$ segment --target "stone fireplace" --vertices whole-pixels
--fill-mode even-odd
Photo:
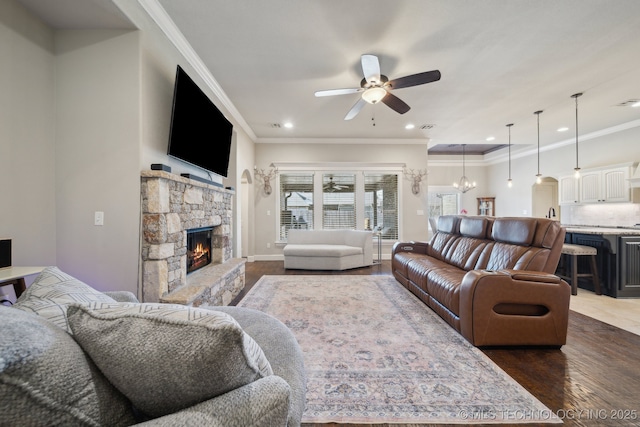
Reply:
[[[165,302],[196,306],[204,304],[213,305],[228,305],[244,286],[244,259],[232,259],[232,199],[234,191],[197,181],[167,172],[153,170],[141,172],[142,234],[141,238],[142,298],[143,302]],[[197,251],[206,251],[202,246],[203,241],[210,244],[207,264],[193,268],[193,257]],[[187,237],[190,231],[200,232],[200,246],[191,247]],[[203,254],[198,254],[201,263]]]

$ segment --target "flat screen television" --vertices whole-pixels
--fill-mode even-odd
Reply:
[[[178,64],[175,80],[168,151],[167,155],[227,178],[231,147],[233,126],[218,109],[209,98],[186,73]]]

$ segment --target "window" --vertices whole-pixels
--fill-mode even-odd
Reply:
[[[280,240],[286,240],[289,229],[294,228],[313,229],[313,209],[314,175],[311,173],[287,173],[280,175],[280,231],[279,236]]]
[[[429,218],[434,218],[443,215],[454,215],[458,213],[459,197],[459,193],[449,187],[440,188],[436,187],[429,187],[428,194],[428,212]]]
[[[398,174],[393,174],[365,173],[364,179],[365,191],[364,222],[364,228],[376,230],[380,232],[383,239],[398,240]]]
[[[277,165],[280,171],[277,176],[279,214],[277,218],[278,236],[281,243],[287,240],[288,230],[297,228],[306,229],[354,229],[379,231],[383,240],[397,240],[400,234],[399,229],[400,180],[401,166],[394,166],[378,164],[374,165],[375,171],[363,169],[347,170],[337,168],[322,170],[311,164],[305,164],[286,170],[286,165]]]
[[[322,211],[323,213],[322,221],[323,229],[356,229],[356,211],[355,188],[355,174],[324,174],[322,191],[323,197]]]

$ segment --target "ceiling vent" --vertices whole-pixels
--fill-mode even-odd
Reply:
[[[640,99],[631,99],[618,104],[617,105],[617,106],[626,107],[636,107],[640,106]]]
[[[424,124],[419,127],[420,130],[429,130],[434,128],[435,126],[435,124]]]
[[[282,128],[280,127],[282,126],[278,123],[274,123],[270,124],[270,127],[276,129]]]

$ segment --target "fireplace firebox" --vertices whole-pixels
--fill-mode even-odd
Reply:
[[[202,227],[204,228],[199,228],[187,230],[187,274],[197,270],[211,263],[212,261],[212,243],[213,227]]]

